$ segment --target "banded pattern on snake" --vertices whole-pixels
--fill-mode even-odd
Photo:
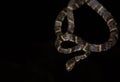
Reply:
[[[58,15],[55,21],[55,32],[57,36],[56,42],[55,43],[55,47],[56,47],[58,52],[65,54],[70,54],[70,53],[82,50],[86,53],[81,55],[76,56],[71,59],[67,61],[66,65],[66,69],[69,71],[71,71],[73,68],[76,62],[77,62],[86,58],[87,58],[88,55],[92,52],[98,52],[105,51],[109,49],[116,44],[118,37],[118,33],[117,24],[110,12],[108,12],[106,8],[96,0],[71,0],[68,4],[67,8],[64,8]],[[108,26],[109,27],[110,35],[108,41],[102,44],[92,44],[73,34],[74,32],[74,27],[75,27],[73,11],[79,8],[83,5],[86,4],[98,13],[104,20]],[[75,42],[77,45],[71,48],[62,48],[61,43],[66,41]],[[68,25],[67,32],[63,34],[62,31],[61,26],[62,28],[62,22],[64,21],[65,17],[67,17],[68,23]]]

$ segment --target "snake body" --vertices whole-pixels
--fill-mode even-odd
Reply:
[[[69,71],[71,71],[73,68],[76,62],[77,62],[86,58],[87,58],[88,55],[92,52],[97,52],[106,51],[115,45],[117,41],[118,37],[118,33],[117,24],[110,12],[108,12],[106,8],[96,0],[71,0],[68,4],[67,8],[64,8],[58,15],[55,21],[55,28],[54,28],[57,38],[55,42],[55,47],[56,47],[58,52],[65,54],[68,54],[78,51],[82,50],[86,53],[81,55],[76,56],[71,59],[67,61],[66,65],[66,69]],[[108,41],[103,43],[104,44],[92,44],[88,42],[87,42],[80,37],[77,36],[72,33],[74,33],[74,29],[75,27],[73,11],[79,8],[83,5],[86,4],[98,13],[104,20],[108,26],[109,28],[110,33]],[[65,41],[75,42],[77,45],[71,48],[63,48],[61,45],[62,42],[66,42]],[[67,17],[68,23],[68,25],[67,32],[63,34],[62,31],[61,26],[62,28],[62,22],[64,21],[65,17]]]

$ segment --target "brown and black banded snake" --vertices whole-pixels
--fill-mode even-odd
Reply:
[[[118,37],[118,33],[117,24],[110,12],[108,12],[106,8],[96,0],[73,0],[69,1],[67,8],[64,8],[58,15],[55,21],[55,28],[54,28],[56,36],[57,36],[57,38],[55,42],[55,47],[56,47],[58,52],[65,54],[69,54],[77,51],[81,51],[81,50],[85,52],[84,54],[76,56],[66,62],[66,70],[71,71],[73,68],[75,64],[76,63],[88,57],[88,54],[89,56],[91,52],[99,52],[106,51],[115,45],[117,41]],[[75,27],[73,11],[79,8],[83,5],[86,4],[90,7],[103,18],[107,25],[108,25],[110,34],[109,37],[108,41],[101,44],[92,44],[84,40],[80,37],[79,37],[72,33],[74,33],[74,27]],[[66,41],[68,41],[76,43],[77,45],[73,47],[67,48],[63,48],[61,45],[61,44]],[[64,21],[65,17],[67,17],[68,23],[68,25],[67,32],[63,34],[62,31],[62,22]]]

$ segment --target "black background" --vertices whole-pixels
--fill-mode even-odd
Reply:
[[[54,33],[54,25],[55,19],[58,14],[62,9],[66,7],[69,0],[42,0],[40,1],[29,2],[25,3],[25,7],[24,8],[22,4],[19,4],[19,8],[17,3],[16,2],[16,6],[11,5],[6,8],[5,9],[3,13],[5,16],[4,20],[8,22],[9,23],[2,24],[4,25],[3,32],[1,35],[1,40],[3,40],[1,44],[1,52],[3,52],[1,55],[1,69],[0,74],[2,75],[1,80],[1,82],[7,81],[8,82],[10,81],[21,82],[69,82],[120,82],[120,69],[119,65],[120,59],[120,38],[118,41],[116,45],[109,50],[104,52],[98,53],[93,52],[88,58],[84,60],[77,64],[76,65],[74,69],[70,72],[65,71],[65,62],[72,56],[58,53],[54,46],[54,44],[56,37]],[[82,6],[82,7],[74,11],[75,17],[76,28],[75,29],[75,34],[81,37],[85,40],[92,43],[96,43],[98,44],[107,41],[109,34],[109,29],[108,29],[106,24],[100,16],[94,11],[89,7],[85,5]],[[117,1],[115,0],[99,0],[107,9],[107,10],[111,12],[118,24],[118,28],[120,31],[120,27],[119,7],[120,7]],[[67,28],[67,21],[65,20],[62,29],[67,30],[63,28]],[[78,53],[80,52],[72,54],[71,55],[77,54],[76,55],[80,54]],[[31,46],[31,39],[32,41],[32,49]],[[30,35],[30,41],[28,38]],[[5,7],[4,5],[3,8]],[[28,30],[31,29],[33,30]]]

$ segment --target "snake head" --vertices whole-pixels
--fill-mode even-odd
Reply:
[[[70,71],[74,68],[75,64],[75,63],[79,62],[79,61],[84,59],[87,58],[87,54],[90,54],[88,52],[82,55],[76,56],[66,62],[66,70],[69,71]]]
[[[71,71],[74,67],[76,62],[75,58],[73,58],[71,59],[66,62],[66,69],[67,71]]]

